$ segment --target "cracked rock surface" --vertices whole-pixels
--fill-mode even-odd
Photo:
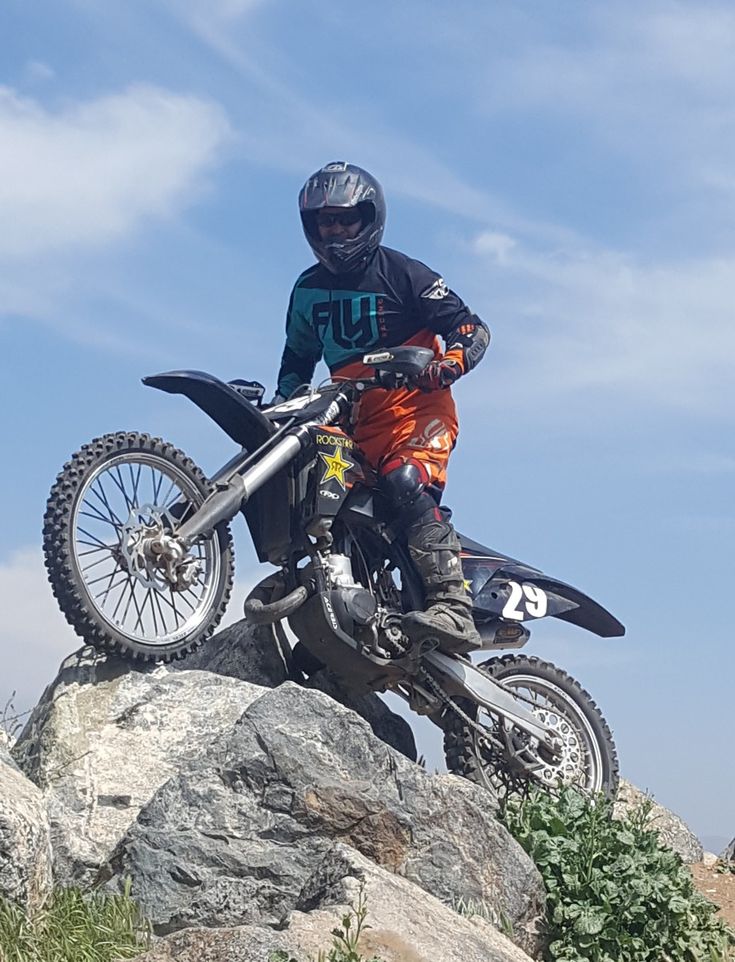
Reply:
[[[269,962],[273,952],[279,950],[299,960],[316,957],[331,946],[331,932],[356,903],[361,891],[368,909],[367,928],[360,939],[359,950],[365,959],[375,956],[386,962],[528,962],[530,957],[481,917],[462,917],[430,894],[419,889],[404,879],[375,865],[352,849],[338,844],[332,848],[306,884],[310,911],[294,910],[279,931],[256,924],[217,929],[188,928],[163,939],[150,951],[138,957],[137,962]]]
[[[493,816],[488,795],[479,788],[453,776],[432,776],[375,737],[367,723],[323,694],[288,683],[262,695],[247,708],[232,732],[217,737],[206,755],[172,777],[145,806],[115,850],[102,875],[113,888],[120,888],[126,875],[135,878],[135,895],[161,935],[189,926],[281,925],[292,910],[312,911],[308,882],[338,845],[349,846],[386,871],[404,879],[449,905],[459,900],[483,902],[494,915],[512,926],[516,943],[525,949],[537,948],[537,928],[544,905],[543,884],[531,861]]]
[[[52,859],[50,831],[45,807],[41,791],[26,778],[3,750],[0,754],[0,895],[32,914],[41,904],[50,891],[52,883]]]
[[[12,753],[26,776],[40,789],[48,813],[54,856],[55,881],[65,885],[90,883],[104,860],[160,786],[190,761],[208,753],[216,736],[229,732],[246,707],[267,689],[246,682],[201,671],[173,671],[139,665],[85,648],[68,658],[34,710]]]

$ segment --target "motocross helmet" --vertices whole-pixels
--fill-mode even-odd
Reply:
[[[379,245],[383,234],[386,212],[382,187],[372,175],[358,166],[340,161],[330,163],[309,177],[299,194],[299,209],[305,236],[317,259],[333,274],[348,274],[363,270]],[[316,222],[317,212],[324,207],[359,208],[363,223],[358,234],[353,238],[348,238],[321,240]]]

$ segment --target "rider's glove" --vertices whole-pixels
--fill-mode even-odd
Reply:
[[[414,382],[419,389],[424,392],[448,388],[462,375],[463,371],[459,362],[448,358],[439,358],[431,362],[419,376],[415,378]]]

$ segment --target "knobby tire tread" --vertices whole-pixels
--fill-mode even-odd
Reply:
[[[77,580],[72,559],[72,533],[70,525],[77,495],[84,483],[88,472],[106,460],[126,451],[151,453],[169,461],[186,474],[205,498],[213,489],[205,475],[192,459],[167,441],[145,433],[121,431],[103,435],[82,446],[64,465],[49,494],[43,524],[43,547],[48,579],[57,602],[68,623],[85,642],[99,650],[112,652],[136,660],[166,663],[183,657],[197,648],[212,635],[224,614],[231,595],[234,576],[234,560],[231,533],[228,525],[223,523],[216,528],[215,536],[221,556],[221,574],[214,607],[206,626],[196,637],[158,648],[115,638],[99,620]]]
[[[555,684],[572,697],[591,723],[596,736],[600,738],[604,768],[608,762],[609,770],[602,790],[607,797],[615,798],[619,780],[619,763],[611,730],[596,703],[585,689],[569,674],[551,663],[534,656],[509,654],[490,659],[475,666],[488,674],[495,680],[501,681],[513,674],[534,674]],[[481,771],[482,766],[473,749],[473,730],[455,713],[449,711],[445,717],[444,732],[444,752],[448,771],[481,785],[485,784]],[[476,717],[476,705],[463,698],[461,707],[472,717]]]

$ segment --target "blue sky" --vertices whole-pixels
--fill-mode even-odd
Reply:
[[[451,465],[447,498],[461,531],[586,590],[627,624],[625,639],[602,640],[560,623],[539,624],[528,649],[565,667],[593,693],[615,731],[625,775],[683,816],[700,836],[728,838],[735,834],[733,739],[733,544],[735,289],[735,8],[707,2],[581,3],[376,1],[367,8],[304,0],[130,0],[122,5],[90,0],[7,0],[0,12],[0,306],[4,535],[0,557],[2,695],[27,709],[77,641],[54,608],[40,560],[40,528],[47,491],[64,460],[90,437],[123,427],[163,434],[211,472],[232,453],[230,442],[184,401],[144,389],[142,375],[184,366],[274,383],[290,286],[312,259],[299,228],[295,197],[308,173],[333,159],[349,159],[373,171],[389,199],[385,241],[436,268],[490,325],[494,340],[482,366],[457,387],[462,435]],[[234,618],[257,567],[241,528]],[[431,763],[439,759],[438,736],[421,728],[422,747]]]

